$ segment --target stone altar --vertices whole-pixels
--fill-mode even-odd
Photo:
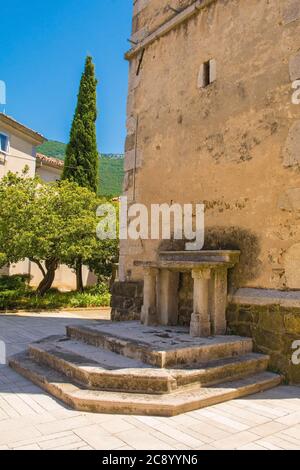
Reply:
[[[136,261],[135,265],[144,267],[144,300],[142,309],[141,322],[147,326],[165,325],[176,326],[178,319],[178,294],[179,272],[191,271],[194,283],[193,303],[194,307],[190,325],[190,335],[194,337],[206,337],[226,334],[227,282],[228,270],[239,262],[240,252],[236,250],[214,250],[206,251],[164,251],[159,253],[158,260],[154,262]]]
[[[238,261],[239,252],[203,252],[161,252],[157,263],[145,263],[145,287],[144,291],[143,324],[134,321],[122,322],[99,321],[67,326],[65,335],[52,336],[31,344],[27,350],[10,359],[10,366],[37,385],[77,410],[88,412],[162,416],[172,416],[269,389],[281,383],[282,376],[267,371],[270,356],[253,353],[253,339],[227,335],[209,336],[225,330],[225,314],[227,290],[227,270]],[[194,280],[194,311],[191,323],[191,329],[177,326],[177,297],[179,272],[191,269]]]

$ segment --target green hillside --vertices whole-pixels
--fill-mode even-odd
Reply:
[[[101,154],[99,157],[99,172],[100,176],[99,180],[99,194],[102,196],[121,196],[124,173],[124,156],[116,154]],[[41,153],[47,156],[64,160],[65,154],[66,144],[55,141],[48,141],[37,148],[37,152]]]
[[[66,144],[60,142],[54,141],[48,141],[41,145],[41,146],[37,147],[37,152],[41,153],[44,155],[51,157],[57,158],[63,160],[65,156],[65,154]]]
[[[103,196],[118,196],[122,194],[122,189],[124,173],[124,156],[116,155],[101,155],[99,161],[100,184],[99,185],[99,194]]]

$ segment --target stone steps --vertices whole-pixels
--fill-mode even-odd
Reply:
[[[240,356],[235,356],[211,361],[204,363],[196,363],[175,368],[169,368],[165,369],[152,367],[140,361],[129,358],[98,347],[88,345],[66,337],[57,336],[47,338],[31,345],[28,352],[31,359],[39,364],[48,366],[65,375],[73,381],[89,389],[154,394],[170,393],[181,388],[189,389],[201,386],[206,386],[218,384],[224,381],[235,380],[264,371],[268,367],[269,356],[251,353]]]
[[[100,322],[85,326],[67,326],[67,336],[52,336],[30,345],[27,352],[11,358],[10,363],[11,367],[56,397],[78,410],[113,413],[170,416],[211,405],[271,388],[279,384],[282,379],[279,375],[266,372],[269,361],[269,356],[252,352],[252,339],[235,336],[218,336],[206,338],[192,338],[185,327],[146,327],[136,322],[113,323],[109,322]]]
[[[251,338],[247,338],[235,336],[220,336],[205,338],[191,338],[186,329],[171,328],[143,328],[136,322],[123,322],[119,325],[108,322],[104,323],[92,327],[84,326],[67,326],[67,336],[72,339],[116,353],[145,363],[160,368],[190,364],[244,355],[252,352],[253,346],[253,342]]]
[[[181,390],[163,395],[90,390],[77,385],[63,374],[45,365],[41,365],[31,358],[28,353],[22,353],[10,359],[10,366],[25,377],[56,397],[77,410],[104,413],[111,413],[145,415],[171,416],[201,408],[269,389],[279,384],[282,380],[281,376],[268,372],[263,372],[238,380],[225,382],[221,385],[210,387],[195,387],[191,390]]]

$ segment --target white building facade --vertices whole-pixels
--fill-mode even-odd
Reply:
[[[47,141],[42,135],[21,124],[5,114],[0,113],[0,178],[4,177],[9,171],[21,174],[26,167],[28,177],[33,177],[37,175],[44,181],[49,183],[60,179],[64,164],[64,162],[58,159],[46,156],[36,152],[36,147]],[[27,259],[18,263],[10,265],[0,269],[0,274],[10,275],[19,274],[29,274],[31,278],[31,285],[35,287],[40,283],[42,276],[40,271],[36,264]],[[71,269],[62,264],[57,270],[53,286],[63,291],[70,291],[76,289],[76,275]],[[90,272],[88,268],[83,266],[83,281],[85,286],[96,284],[96,278],[94,274]]]

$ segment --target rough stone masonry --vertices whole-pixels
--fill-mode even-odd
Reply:
[[[206,249],[235,249],[241,251],[241,262],[231,272],[229,282],[231,292],[240,287],[247,288],[283,290],[300,289],[300,105],[292,104],[292,83],[300,78],[300,0],[197,0],[135,0],[132,33],[132,48],[126,55],[130,65],[128,98],[124,193],[130,201],[149,205],[153,203],[205,203]],[[134,264],[135,260],[155,261],[162,240],[121,241],[119,280],[114,287],[113,312],[115,318],[137,318],[140,314],[142,270]],[[190,292],[192,284],[188,274],[182,274],[179,284],[179,319],[181,324],[188,324],[192,310]],[[274,368],[287,371],[291,346],[285,342],[284,349],[285,361],[273,359]],[[299,332],[300,314],[293,310],[295,329]],[[130,282],[130,292],[136,293],[131,297],[125,296],[127,282]],[[280,335],[284,334],[284,323],[280,322]],[[276,313],[271,328],[277,329]],[[245,328],[245,334],[251,334],[251,328]],[[270,311],[269,306],[266,312],[269,321]],[[289,375],[296,379],[297,374],[293,372]],[[264,320],[259,318],[263,329]]]

